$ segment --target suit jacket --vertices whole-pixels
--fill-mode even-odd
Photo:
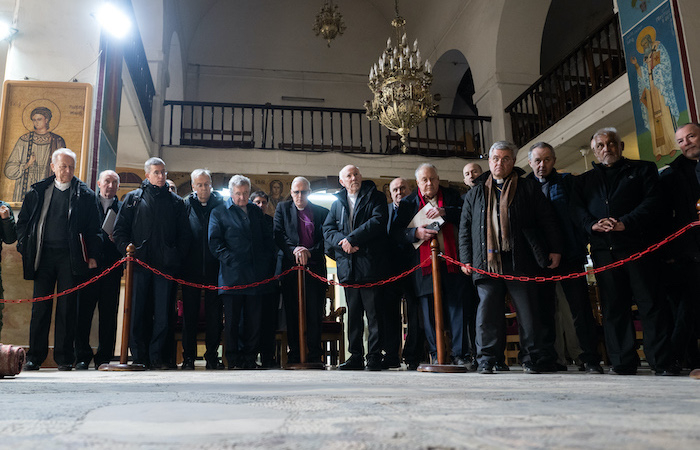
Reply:
[[[285,270],[296,265],[296,260],[293,251],[299,244],[300,240],[298,230],[298,211],[293,201],[286,201],[278,204],[275,212],[273,233],[275,242],[282,252],[282,270]],[[313,246],[309,248],[311,255],[308,264],[309,269],[316,273],[325,277],[326,275],[326,267],[324,247],[323,224],[329,212],[326,208],[310,203],[306,207],[311,209],[313,216],[314,229]]]

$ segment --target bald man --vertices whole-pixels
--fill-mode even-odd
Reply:
[[[473,162],[465,165],[463,168],[464,184],[470,189],[475,186],[477,178],[483,174],[483,170],[479,164]]]
[[[323,230],[326,246],[335,257],[340,283],[364,284],[382,280],[386,266],[385,261],[386,256],[388,209],[385,195],[376,189],[375,183],[369,180],[363,180],[359,168],[353,165],[347,165],[339,172],[339,181],[343,188],[336,195],[337,199],[333,204],[323,226]],[[344,288],[348,306],[348,334],[350,358],[338,367],[341,370],[364,370],[363,333],[364,329],[363,314],[367,317],[369,335],[367,357],[367,371],[382,371],[380,331],[378,306],[380,289],[376,287],[364,287],[360,288]]]

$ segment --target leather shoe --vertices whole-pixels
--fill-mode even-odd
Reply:
[[[40,365],[35,363],[31,361],[27,361],[24,365],[23,370],[28,371],[37,371],[40,369]]]
[[[364,370],[364,363],[363,358],[359,357],[352,357],[344,363],[338,365],[338,370]]]
[[[367,364],[364,370],[369,371],[381,371],[382,369],[382,361],[378,359],[369,359]]]
[[[417,362],[407,362],[407,366],[406,370],[409,371],[417,371],[418,367],[420,364]]]
[[[474,359],[470,358],[465,362],[465,366],[468,372],[473,372],[477,371],[478,365],[478,364]]]
[[[629,368],[620,366],[618,367],[611,366],[609,372],[612,375],[636,375],[638,369],[634,368]]]
[[[72,364],[59,364],[58,366],[58,370],[61,371],[71,371],[73,368]]]
[[[76,363],[75,368],[77,370],[88,370],[89,364],[89,363],[81,361],[81,362]]]
[[[494,374],[494,366],[492,366],[488,364],[484,365],[482,365],[478,367],[477,373],[482,374]]]
[[[679,367],[675,365],[668,368],[664,369],[659,368],[659,369],[655,371],[655,375],[658,376],[676,376],[680,375],[680,369]]]
[[[401,362],[397,359],[389,359],[385,357],[385,358],[382,359],[381,363],[381,367],[383,370],[392,369],[396,369],[401,367]]]
[[[565,365],[557,363],[555,363],[555,367],[557,372],[564,372],[568,371],[568,367]]]
[[[508,365],[502,362],[497,362],[493,367],[496,372],[505,372],[510,371],[510,369]]]
[[[523,373],[530,374],[539,374],[540,372],[535,366],[532,362],[526,362],[522,364],[523,372]]]
[[[462,366],[466,366],[466,364],[465,360],[460,357],[453,357],[452,360],[452,364],[455,365]]]
[[[206,365],[206,370],[222,370],[226,369],[226,367],[222,361],[217,358],[218,359],[207,360]]]
[[[190,358],[185,358],[181,366],[181,370],[195,370],[195,363],[194,359]]]
[[[600,364],[596,363],[585,363],[584,366],[584,370],[586,373],[593,374],[602,374],[605,372],[604,371]]]

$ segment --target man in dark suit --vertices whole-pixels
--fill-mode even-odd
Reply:
[[[218,286],[236,286],[247,285],[270,278],[274,274],[275,256],[272,228],[261,209],[249,200],[251,185],[250,179],[241,175],[234,175],[229,182],[230,198],[211,212],[209,226],[209,246],[211,251],[220,261],[219,277]],[[272,282],[263,285],[251,287],[241,290],[218,290],[224,304],[226,357],[229,369],[254,369],[258,366],[255,361],[259,349],[261,326],[262,303],[265,297],[276,289]],[[241,315],[243,316],[243,333],[240,333]]]
[[[400,367],[399,353],[401,342],[401,299],[405,298],[408,327],[403,352],[403,358],[409,370],[416,370],[422,359],[424,338],[419,319],[420,311],[414,290],[412,274],[386,286],[385,291],[385,299],[382,303],[382,311],[381,320],[383,331],[383,347],[385,354],[382,364],[385,369]],[[411,267],[412,258],[414,250],[413,246],[404,242],[390,241],[391,263],[391,275],[398,275]],[[406,178],[395,178],[389,185],[392,202],[389,206],[389,219],[386,233],[390,233],[392,225],[398,216],[400,201],[411,193]]]
[[[425,163],[419,166],[415,172],[418,189],[401,201],[397,217],[391,229],[392,239],[398,243],[413,245],[412,265],[417,265],[430,256],[430,244],[433,238],[437,238],[442,251],[447,255],[457,259],[457,239],[462,202],[458,192],[452,189],[440,186],[437,170],[433,164]],[[452,342],[451,346],[452,360],[454,364],[463,365],[463,302],[462,297],[464,278],[459,272],[459,268],[453,265],[448,266],[441,260],[441,271],[445,311],[439,314],[448,314],[445,322],[449,324]],[[432,360],[437,361],[436,334],[434,326],[434,312],[433,286],[431,268],[429,264],[414,271],[414,287],[422,308],[424,328],[429,345]],[[440,222],[439,230],[430,228],[430,225],[412,226],[411,221],[428,204],[427,218]]]
[[[282,252],[282,270],[286,270],[296,265],[306,266],[315,273],[323,277],[327,276],[322,227],[328,213],[327,209],[309,202],[308,197],[311,192],[309,181],[303,177],[296,177],[291,184],[291,201],[285,201],[278,204],[274,215],[274,240]],[[306,297],[306,341],[308,352],[307,362],[317,363],[321,361],[321,326],[324,308],[326,284],[306,273],[305,277]],[[298,305],[298,278],[296,273],[292,273],[282,279],[282,289],[287,329],[287,336],[289,348],[288,360],[291,364],[300,362],[299,322]]]
[[[25,279],[34,280],[34,297],[42,297],[74,287],[80,278],[85,276],[89,269],[97,268],[101,245],[99,213],[94,192],[83,182],[74,176],[76,157],[74,152],[65,148],[54,151],[51,160],[51,169],[54,175],[34,184],[26,195],[17,221],[18,250],[22,256]],[[77,296],[75,292],[57,298],[54,346],[54,359],[60,371],[72,370],[75,356],[74,347]],[[53,300],[32,303],[30,329],[30,343],[25,370],[38,370],[48,354]]]
[[[594,163],[593,168],[575,179],[571,197],[571,212],[575,223],[581,225],[589,240],[594,267],[600,267],[626,258],[632,254],[644,249],[655,240],[662,208],[662,197],[658,182],[658,171],[654,163],[627,159],[622,156],[624,145],[615,128],[604,128],[593,134],[591,147],[599,163]],[[635,347],[635,335],[631,309],[633,298],[638,308],[644,332],[644,352],[649,365],[654,368],[657,375],[678,375],[670,345],[671,333],[667,305],[662,299],[656,271],[659,266],[657,256],[652,253],[639,259],[596,274],[603,313],[603,326],[607,350],[611,365],[611,374],[632,375],[637,373],[638,357]]]
[[[120,287],[123,270],[121,265],[104,277],[82,289],[78,294],[75,348],[76,370],[86,370],[93,359],[97,370],[101,364],[109,363],[114,355],[116,337]],[[114,221],[122,203],[118,200],[117,193],[120,183],[119,175],[112,170],[106,170],[100,173],[97,183],[99,190],[97,197],[97,206],[100,213],[100,224],[103,224],[102,233],[101,261],[97,268],[90,271],[88,278],[100,273],[114,264],[121,256],[112,239]],[[95,307],[98,307],[98,322],[99,328],[97,353],[93,355],[89,340],[91,328]],[[110,217],[110,223],[105,223],[105,218]]]

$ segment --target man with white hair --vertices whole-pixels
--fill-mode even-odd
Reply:
[[[218,286],[237,286],[246,285],[267,279],[274,275],[275,265],[275,252],[272,231],[272,226],[261,209],[249,200],[251,188],[250,179],[242,175],[234,175],[229,182],[230,197],[211,213],[208,232],[210,252],[220,261]],[[241,290],[218,290],[223,302],[225,319],[224,336],[226,347],[225,354],[229,369],[257,369],[256,358],[260,344],[262,304],[264,297],[275,290],[274,282],[255,287],[251,287]],[[240,332],[241,315],[244,329]]]
[[[192,192],[183,200],[187,209],[190,228],[192,232],[192,241],[183,264],[182,276],[186,281],[207,285],[216,285],[218,279],[219,261],[210,251],[208,243],[208,229],[211,212],[225,201],[217,191],[213,190],[211,174],[208,169],[195,169],[191,174],[191,182]],[[205,350],[206,369],[215,370],[224,368],[218,357],[218,349],[221,339],[223,313],[221,300],[215,291],[182,285],[183,319],[183,334],[182,338],[183,352],[182,370],[194,370],[194,363],[197,356],[197,327],[200,319],[201,295],[204,290],[205,336],[206,352]]]
[[[325,278],[327,276],[324,241],[322,227],[329,211],[325,208],[309,202],[308,197],[311,192],[310,182],[305,177],[296,177],[291,184],[291,201],[280,202],[277,206],[274,218],[274,239],[282,253],[282,271],[297,265],[305,266],[315,273]],[[324,309],[326,285],[306,272],[305,276],[306,296],[306,341],[308,352],[307,362],[317,363],[321,361],[321,328]],[[294,273],[282,278],[282,291],[285,308],[288,341],[289,345],[288,362],[293,363],[300,363],[298,284],[298,277]]]
[[[75,370],[86,370],[93,359],[97,370],[102,363],[109,363],[114,355],[116,337],[120,287],[123,270],[121,265],[102,278],[82,289],[78,294],[78,302],[75,347],[76,361]],[[101,232],[102,238],[101,259],[97,268],[92,270],[86,278],[90,278],[102,272],[111,266],[122,257],[114,244],[112,234],[115,219],[122,203],[117,196],[120,183],[119,175],[114,170],[105,170],[99,174],[97,183],[99,190],[97,197],[97,206],[100,213]],[[89,341],[94,312],[98,306],[98,346],[97,351],[94,355]]]
[[[386,230],[388,218],[388,209],[385,195],[376,189],[375,183],[370,180],[363,180],[359,168],[353,165],[347,165],[339,172],[339,181],[343,188],[336,195],[337,199],[332,205],[323,227],[325,242],[336,260],[339,279],[342,283],[364,284],[381,280],[385,272],[385,265],[387,238]],[[378,306],[380,289],[376,287],[362,287],[358,288],[344,288],[348,305],[348,331],[350,358],[338,367],[341,370],[365,370],[363,344],[364,324],[363,317],[366,313],[369,332],[366,369],[372,371],[382,371],[381,338]]]
[[[51,158],[51,170],[55,174],[34,184],[26,195],[17,221],[18,250],[22,256],[25,279],[34,280],[34,297],[42,297],[74,287],[78,280],[98,265],[97,260],[101,251],[101,242],[99,215],[95,193],[75,176],[76,156],[71,150],[63,148],[55,151]],[[54,358],[59,370],[71,370],[74,362],[74,344],[77,292],[57,298],[54,344]],[[51,321],[53,300],[33,302],[30,326],[30,343],[25,370],[38,370],[48,354],[48,338]]]
[[[415,171],[417,189],[405,198],[401,200],[396,219],[391,229],[391,235],[395,242],[412,245],[411,266],[417,265],[431,256],[430,244],[433,239],[438,239],[441,251],[457,260],[457,241],[462,201],[457,191],[440,185],[438,172],[433,164],[423,163]],[[426,338],[429,344],[431,359],[437,361],[435,314],[443,314],[451,334],[451,363],[466,366],[470,361],[464,361],[463,341],[464,321],[462,292],[464,292],[464,278],[457,267],[440,262],[440,268],[443,285],[444,311],[434,311],[434,296],[431,269],[429,265],[413,272],[414,292],[420,301]],[[412,227],[410,223],[415,215],[427,207],[427,218],[436,221],[431,224]],[[468,370],[476,369],[469,364]]]
[[[593,168],[575,179],[571,199],[571,212],[575,223],[580,224],[590,243],[591,255],[595,268],[622,260],[635,253],[644,250],[656,240],[656,233],[663,206],[657,168],[653,162],[632,160],[622,157],[624,146],[615,128],[604,128],[597,131],[591,139],[591,147],[599,163],[593,163]],[[603,326],[607,352],[611,365],[610,374],[633,375],[637,373],[638,359],[631,308],[633,300],[637,304],[643,328],[644,352],[646,359],[657,375],[677,375],[679,371],[674,363],[670,343],[671,335],[669,313],[661,291],[656,270],[658,266],[657,255],[651,253],[639,259],[596,274],[600,295],[603,317]]]
[[[182,199],[170,191],[166,182],[165,161],[154,156],[144,163],[145,178],[140,188],[128,193],[117,217],[113,236],[118,249],[125,256],[128,244],[133,243],[136,248],[135,257],[161,272],[173,276],[179,272],[190,244],[192,234],[188,223],[186,207]],[[172,301],[175,283],[144,268],[136,263],[133,278],[133,291],[130,348],[135,363],[145,365],[155,370],[167,370],[171,344],[168,338],[174,312]]]

